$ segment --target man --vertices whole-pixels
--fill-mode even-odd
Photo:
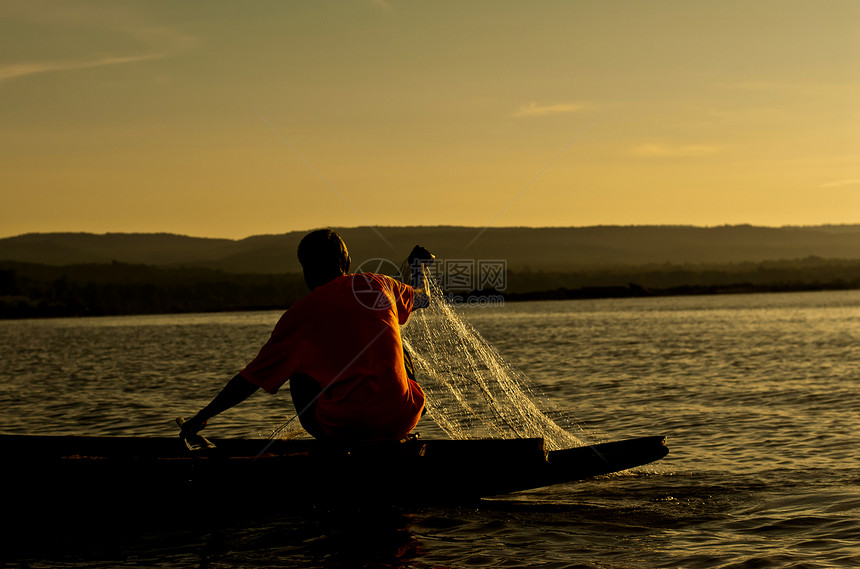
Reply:
[[[298,255],[310,293],[287,310],[277,323],[268,341],[250,363],[232,379],[216,397],[181,428],[184,435],[193,434],[204,428],[210,418],[240,403],[260,388],[273,395],[287,381],[302,426],[315,438],[339,441],[365,441],[400,440],[414,428],[423,412],[424,394],[411,371],[411,362],[403,350],[400,329],[413,309],[428,305],[426,293],[384,275],[370,274],[348,274],[350,260],[346,246],[340,236],[330,230],[316,230],[305,236],[298,247]],[[411,266],[431,263],[434,257],[426,249],[416,246],[408,258]]]

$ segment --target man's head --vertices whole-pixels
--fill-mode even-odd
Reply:
[[[298,258],[303,268],[304,278],[307,285],[312,290],[348,272],[350,265],[350,258],[345,243],[337,233],[328,229],[321,229],[310,232],[302,239],[298,247]]]

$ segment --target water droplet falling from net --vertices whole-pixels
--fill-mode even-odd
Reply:
[[[588,435],[570,418],[558,411],[517,368],[505,360],[464,318],[432,279],[428,279],[431,299],[430,307],[412,312],[409,322],[402,330],[405,346],[412,356],[418,381],[425,392],[428,416],[449,436],[456,439],[492,437],[520,438],[543,437],[549,451],[583,445]],[[558,424],[557,420],[578,433],[577,437]]]

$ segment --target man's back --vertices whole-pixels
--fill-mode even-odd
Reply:
[[[276,326],[270,339],[257,356],[241,373],[245,379],[273,393],[291,377],[301,373],[319,382],[321,392],[316,404],[316,417],[326,436],[348,440],[377,440],[401,438],[415,426],[423,409],[424,395],[419,386],[406,376],[399,326],[405,323],[413,307],[414,293],[412,288],[383,275],[356,274],[341,276],[315,289],[286,312]]]

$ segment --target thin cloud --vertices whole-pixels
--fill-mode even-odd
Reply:
[[[532,102],[527,105],[521,107],[513,116],[518,117],[539,117],[551,115],[579,112],[588,109],[589,105],[582,103],[562,103],[546,105],[542,105]]]
[[[854,178],[852,179],[847,179],[834,181],[826,183],[819,185],[819,188],[825,189],[828,188],[834,188],[848,186],[856,185],[860,185],[860,178]]]
[[[673,145],[661,143],[645,143],[635,147],[630,151],[633,155],[645,157],[697,157],[713,155],[721,152],[723,148],[719,146],[711,145],[699,145],[695,144],[683,145]]]
[[[1,17],[10,21],[25,22],[29,24],[59,26],[67,29],[86,30],[110,30],[148,45],[156,51],[164,53],[192,48],[197,45],[197,39],[174,28],[154,22],[152,17],[139,7],[110,3],[69,2],[64,0],[31,0],[3,6]]]
[[[124,64],[162,58],[166,56],[158,54],[121,57],[108,56],[86,61],[50,61],[19,63],[0,66],[0,82],[15,78],[44,73],[91,68]]]
[[[93,4],[82,2],[48,1],[22,2],[4,6],[1,17],[11,22],[20,22],[28,25],[58,27],[80,34],[92,31],[98,33],[110,31],[144,46],[135,48],[139,55],[88,54],[69,59],[67,54],[73,51],[71,44],[57,49],[57,58],[32,61],[22,60],[0,64],[0,82],[16,78],[39,74],[126,64],[169,57],[195,47],[198,43],[196,38],[169,27],[153,22],[150,16],[133,7],[116,4]]]

